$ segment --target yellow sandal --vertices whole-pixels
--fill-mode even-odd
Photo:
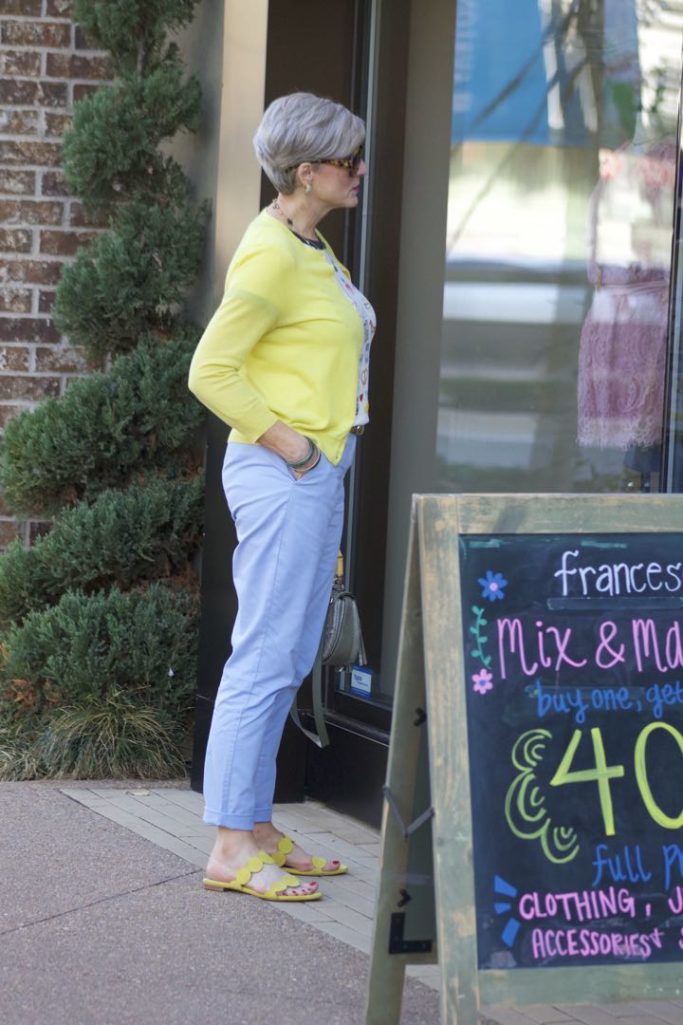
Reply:
[[[287,870],[291,875],[302,876],[334,876],[348,873],[348,867],[340,862],[337,862],[338,867],[334,869],[325,869],[325,865],[330,861],[334,861],[338,859],[329,859],[319,856],[311,856],[312,869],[302,870],[287,866]],[[283,836],[278,842],[277,851],[271,856],[275,864],[281,867],[285,866],[287,857],[292,851],[295,845],[291,837]]]
[[[203,884],[206,889],[226,891],[231,890],[248,894],[268,901],[293,902],[310,901],[320,899],[322,895],[319,890],[309,893],[293,895],[288,895],[282,892],[289,888],[299,886],[299,881],[292,875],[284,874],[266,891],[259,891],[247,885],[252,876],[261,871],[266,864],[278,863],[274,859],[261,850],[258,855],[250,858],[245,867],[240,869],[233,880],[229,881],[214,880],[207,877],[203,878]]]

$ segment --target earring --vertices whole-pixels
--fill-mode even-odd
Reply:
[[[304,191],[307,195],[308,194],[312,191],[312,187],[310,183],[307,182],[304,187]]]

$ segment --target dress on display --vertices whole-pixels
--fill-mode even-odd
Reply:
[[[634,236],[640,226],[643,236],[639,246],[634,241],[622,264],[613,260],[614,244],[610,248],[612,258],[600,259],[601,210],[614,180],[601,181],[594,191],[591,203],[591,259],[588,276],[595,289],[591,305],[581,330],[578,372],[578,443],[583,446],[624,451],[626,464],[646,472],[655,468],[662,435],[667,338],[669,283],[668,255],[661,252],[661,231],[656,223],[659,210],[666,216],[667,199],[672,197],[671,168],[676,164],[662,166],[662,161],[674,156],[666,149],[637,159],[624,157],[623,163],[638,186],[640,200],[646,199],[650,205],[650,221],[641,217],[640,223],[628,226]]]

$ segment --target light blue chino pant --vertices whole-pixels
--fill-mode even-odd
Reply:
[[[229,828],[251,830],[255,822],[271,820],[277,753],[286,720],[295,693],[312,666],[318,649],[335,570],[335,563],[342,532],[344,508],[344,478],[354,458],[356,437],[349,434],[340,463],[334,466],[323,454],[316,468],[297,480],[282,458],[257,444],[228,443],[223,469],[223,483],[228,505],[236,525],[238,544],[233,557],[233,577],[238,599],[238,610],[232,636],[232,653],[225,665],[217,694],[207,748],[204,775],[205,822]]]

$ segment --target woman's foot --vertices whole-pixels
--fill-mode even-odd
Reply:
[[[221,883],[233,882],[241,871],[246,867],[252,858],[257,858],[265,848],[261,846],[252,832],[219,828],[218,835],[207,864],[206,873],[206,880]],[[260,870],[252,874],[248,883],[250,889],[264,894],[272,887],[280,883],[283,877],[282,866],[265,863]],[[281,895],[291,898],[305,898],[317,892],[318,884],[314,881],[307,881],[281,890]]]
[[[293,873],[328,875],[342,874],[347,871],[346,867],[337,859],[326,860],[309,854],[274,826],[272,822],[255,823],[253,833],[256,843],[267,853],[272,856],[280,855],[278,859],[280,865]]]

